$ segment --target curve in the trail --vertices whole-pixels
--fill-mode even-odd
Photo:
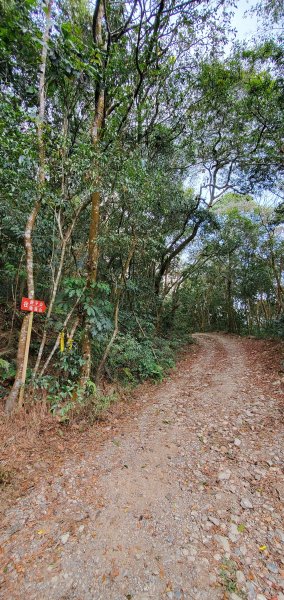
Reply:
[[[284,535],[281,520],[278,486],[281,445],[277,423],[278,405],[274,397],[268,397],[256,386],[240,340],[235,336],[200,334],[195,336],[199,348],[194,362],[188,358],[182,360],[172,378],[150,391],[141,400],[146,406],[134,419],[123,425],[116,436],[103,444],[99,452],[95,454],[87,447],[83,461],[69,460],[61,474],[21,500],[5,517],[11,527],[2,542],[3,551],[9,566],[4,575],[2,597],[10,600],[29,596],[30,600],[164,600],[220,600],[226,598],[270,599],[275,591],[276,597],[282,600],[283,566],[280,537]],[[12,522],[21,524],[13,533]]]

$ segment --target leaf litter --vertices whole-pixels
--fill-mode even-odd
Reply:
[[[0,598],[21,598],[28,594],[31,599],[118,600],[129,598],[136,600],[178,599],[211,600],[242,598],[249,600],[284,598],[283,523],[283,507],[279,495],[283,474],[281,468],[283,445],[281,419],[283,415],[283,389],[275,384],[278,364],[275,358],[275,343],[215,334],[198,334],[196,338],[199,351],[185,356],[172,376],[157,387],[146,383],[135,390],[133,402],[125,401],[112,407],[103,423],[92,427],[62,427],[47,414],[35,415],[32,428],[30,416],[23,415],[8,426],[4,418],[1,424],[4,442],[2,455],[3,469],[14,474],[11,482],[2,489]],[[284,348],[278,344],[279,362]],[[163,413],[163,422],[157,422],[159,413]]]

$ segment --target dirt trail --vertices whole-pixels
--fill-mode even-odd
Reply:
[[[200,349],[193,365],[187,360],[182,361],[175,375],[140,399],[146,406],[136,417],[121,425],[116,436],[103,443],[97,453],[88,447],[82,460],[70,457],[62,469],[62,473],[42,482],[40,489],[34,489],[5,514],[5,532],[0,539],[4,568],[0,597],[9,600],[27,598],[31,600],[213,600],[217,599],[284,600],[284,526],[281,522],[281,498],[283,507],[284,482],[281,472],[281,417],[276,389],[266,394],[258,385],[246,357],[241,340],[230,336],[200,334],[196,336]]]

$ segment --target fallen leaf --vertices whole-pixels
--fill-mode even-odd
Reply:
[[[25,571],[25,570],[23,566],[19,564],[14,564],[14,566],[15,570],[19,573],[24,573]]]
[[[172,584],[169,580],[169,582],[167,582],[165,591],[167,592],[171,592],[172,590]]]
[[[115,567],[111,570],[110,575],[110,579],[113,580],[120,575],[118,574],[120,573],[118,568],[116,567]]]
[[[163,568],[164,567],[160,567],[159,572],[160,577],[162,580],[165,576],[165,572]]]

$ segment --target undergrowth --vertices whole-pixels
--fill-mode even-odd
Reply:
[[[170,342],[162,338],[156,337],[152,339],[139,339],[135,338],[129,334],[124,335],[120,334],[117,338],[112,348],[108,363],[108,367],[111,373],[113,378],[117,378],[124,383],[136,384],[145,380],[150,379],[154,381],[161,381],[164,377],[175,364],[175,352],[173,347]]]
[[[246,599],[246,595],[239,589],[236,576],[237,566],[235,562],[228,559],[224,558],[221,565],[219,573],[220,581],[226,592],[233,594],[233,593],[237,593],[238,597],[242,598],[244,600]]]
[[[82,358],[76,344],[71,349],[67,348],[59,353],[53,371],[32,381],[32,370],[28,370],[27,378],[25,407],[29,411],[32,407],[42,403],[46,406],[48,412],[55,416],[63,424],[82,417],[92,423],[99,419],[112,403],[116,401],[120,395],[117,391],[110,394],[102,392],[100,387],[94,383],[96,367],[83,393],[77,383],[79,378],[82,365]],[[132,388],[146,380],[160,383],[175,365],[176,356],[179,350],[193,341],[189,335],[169,338],[154,335],[150,328],[149,335],[135,335],[131,333],[120,333],[117,337],[110,352],[103,377],[105,383],[109,382],[116,388]],[[1,361],[0,368],[3,375],[3,380],[9,379],[15,366],[7,361]],[[97,365],[106,343],[105,339],[99,343],[94,342],[93,352],[97,359]],[[3,389],[3,394],[7,392],[7,388]]]

